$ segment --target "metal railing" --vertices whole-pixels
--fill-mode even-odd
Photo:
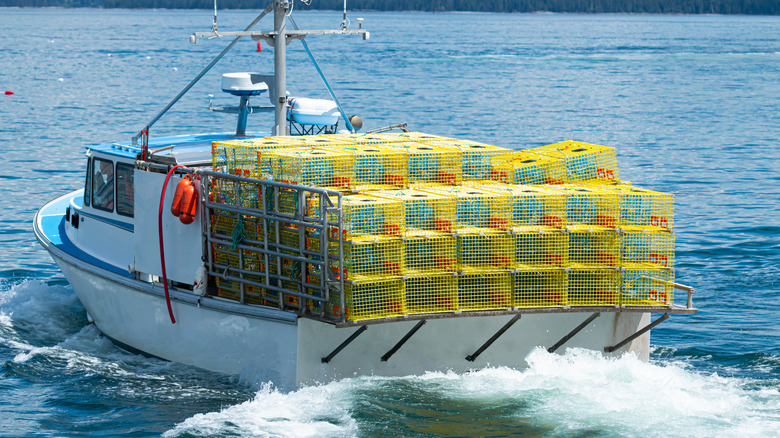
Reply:
[[[345,304],[343,275],[333,275],[343,272],[344,251],[342,213],[342,194],[331,190],[244,177],[205,170],[197,170],[203,186],[202,202],[204,207],[203,231],[208,274],[216,279],[219,296],[236,300],[242,303],[276,306],[280,309],[331,322],[344,322],[346,317],[342,310]]]
[[[350,323],[345,298],[345,252],[342,193],[325,189],[250,178],[207,170],[195,170],[206,189],[201,197],[204,207],[203,235],[209,275],[217,280],[218,296],[249,304],[260,304],[298,313],[304,316],[342,325]],[[622,303],[612,306],[553,306],[538,308],[520,307],[477,312],[452,312],[403,316],[404,320],[447,317],[529,313],[549,313],[593,310],[612,311],[644,310],[658,312],[695,312],[692,306],[693,288],[661,279],[642,277],[648,281],[688,293],[686,307],[662,306],[651,308],[643,305]],[[388,317],[362,323],[392,322],[400,318]]]
[[[509,308],[429,313],[423,312],[356,321],[349,320],[350,311],[345,294],[346,259],[345,224],[343,193],[333,190],[245,177],[198,168],[181,168],[178,172],[198,175],[205,190],[201,190],[203,250],[209,276],[216,280],[216,289],[210,288],[210,294],[245,304],[256,304],[274,307],[341,326],[438,318],[516,314],[586,312],[592,311],[607,312],[697,313],[691,300],[695,288],[663,279],[641,276],[643,280],[687,293],[686,305],[649,306],[644,303],[622,303],[584,305],[516,306]],[[165,172],[170,166],[147,162],[138,165],[140,169]]]

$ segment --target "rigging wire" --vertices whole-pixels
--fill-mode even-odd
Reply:
[[[304,48],[307,53],[324,83],[329,93],[339,110],[347,128],[351,132],[355,132],[354,128],[335,95],[332,89],[320,67],[313,55],[304,38],[300,40]],[[288,17],[291,23],[296,30],[300,30],[296,22],[292,17]]]

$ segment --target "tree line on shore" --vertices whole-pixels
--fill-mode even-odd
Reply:
[[[353,11],[367,10],[376,11],[438,11],[504,12],[611,13],[707,14],[780,15],[780,0],[493,0],[488,2],[473,0],[348,0],[348,8]],[[0,7],[74,7],[131,8],[195,9],[213,9],[213,0],[0,0]],[[218,0],[219,9],[259,9],[264,3],[257,0]],[[343,0],[313,0],[309,6],[296,1],[295,7],[301,9],[339,10],[343,8]]]

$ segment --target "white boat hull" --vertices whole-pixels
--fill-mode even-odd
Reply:
[[[132,280],[126,281],[98,275],[55,256],[55,259],[90,316],[101,332],[123,347],[167,360],[193,365],[206,369],[260,381],[272,381],[282,386],[295,385],[297,329],[294,319],[284,322],[224,312],[174,299],[172,305],[176,323],[171,323],[164,297],[159,294],[162,287]],[[130,286],[128,282],[138,283],[137,287]]]
[[[65,231],[69,225],[61,213],[71,195],[65,195],[40,210],[35,221],[35,235],[56,261],[99,330],[122,348],[226,374],[237,375],[249,382],[272,382],[281,389],[293,389],[303,384],[328,381],[358,375],[404,376],[433,371],[466,371],[487,366],[525,367],[524,358],[534,347],[552,347],[599,310],[601,314],[559,348],[578,347],[601,351],[626,339],[650,323],[650,314],[615,308],[561,313],[561,309],[547,309],[558,313],[526,313],[488,346],[482,347],[517,315],[503,313],[487,316],[431,315],[411,334],[420,321],[420,316],[407,320],[379,323],[368,322],[364,330],[359,326],[340,327],[277,309],[241,304],[232,300],[197,296],[190,291],[171,289],[170,294],[175,324],[171,323],[162,284],[134,279],[127,271],[108,264],[103,267],[89,261],[89,255],[68,244]],[[649,331],[610,354],[618,355],[630,350],[646,361],[649,355]],[[351,342],[345,342],[358,330],[362,330]]]
[[[248,315],[212,308],[203,303],[172,300],[176,324],[171,323],[160,287],[135,280],[114,278],[112,273],[96,274],[93,267],[84,268],[53,255],[97,327],[118,345],[164,359],[192,365],[258,382],[271,381],[280,388],[291,389],[303,384],[328,381],[358,375],[402,376],[420,374],[426,371],[448,371],[462,372],[487,366],[525,367],[524,358],[534,347],[553,345],[587,318],[591,313],[526,314],[473,361],[465,360],[514,317],[508,315],[430,319],[387,360],[381,360],[419,321],[406,321],[371,325],[326,364],[321,361],[360,327],[338,328],[332,325],[305,318],[279,319]],[[649,313],[613,312],[602,314],[561,348],[576,347],[600,350],[621,341],[649,323]],[[648,360],[649,332],[611,354],[620,354],[630,350],[644,360]],[[285,312],[271,310],[281,317]]]

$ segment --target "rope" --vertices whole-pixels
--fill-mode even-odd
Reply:
[[[232,241],[231,247],[231,251],[235,251],[240,242],[244,240],[245,236],[244,221],[242,214],[238,214],[238,220],[236,225],[231,233]]]
[[[269,186],[270,187],[266,187],[265,199],[266,203],[266,210],[270,212],[274,212],[274,189]]]
[[[301,278],[301,262],[295,259],[292,263],[291,275],[290,276],[291,280],[300,280]]]

